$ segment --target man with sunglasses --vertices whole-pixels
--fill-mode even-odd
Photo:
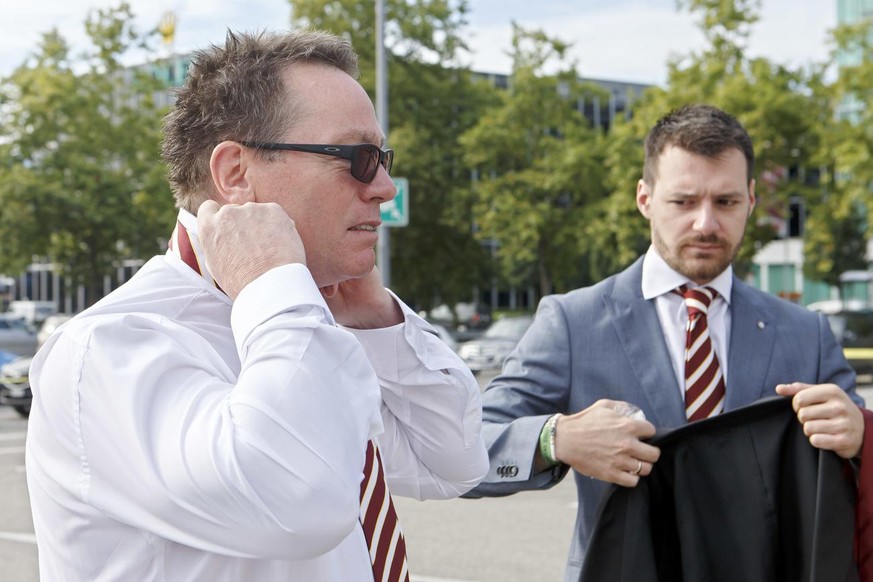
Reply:
[[[396,190],[389,176],[394,153],[387,148],[370,100],[356,80],[356,58],[347,41],[318,31],[286,34],[228,34],[226,43],[197,53],[165,127],[164,155],[180,215],[166,254],[152,259],[126,284],[61,328],[36,356],[31,375],[34,393],[27,448],[27,471],[43,580],[330,582],[409,580],[403,536],[391,500],[391,493],[423,499],[456,497],[473,487],[487,471],[478,385],[458,357],[436,337],[431,328],[383,286],[374,263],[381,202],[393,199]]]

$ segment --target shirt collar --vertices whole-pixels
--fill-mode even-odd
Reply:
[[[178,221],[183,225],[190,235],[196,237],[198,236],[197,227],[197,216],[184,209],[180,209],[178,215]]]
[[[671,292],[681,285],[687,285],[693,288],[699,286],[670,267],[658,253],[654,246],[650,246],[643,260],[642,275],[642,292],[645,299],[649,300]],[[730,265],[715,278],[705,285],[714,289],[730,305],[732,286],[732,265]]]
[[[211,275],[197,233],[197,217],[184,209],[180,209],[176,226],[172,234],[168,247],[167,254],[175,256],[198,274],[205,280],[220,291],[220,287]]]

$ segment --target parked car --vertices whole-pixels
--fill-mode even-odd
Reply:
[[[477,338],[492,322],[490,306],[484,304],[458,303],[452,308],[445,304],[440,305],[430,310],[427,314],[427,320],[441,323],[450,330],[455,340],[461,342]]]
[[[3,313],[0,317],[0,350],[6,351],[21,356],[33,356],[36,350],[37,338],[36,331],[21,318],[12,316]]]
[[[29,379],[29,370],[33,354],[48,338],[54,330],[73,316],[69,314],[53,314],[46,317],[41,326],[38,333],[34,334],[31,329],[33,348],[20,353],[25,353],[24,357],[0,351],[0,405],[11,406],[21,417],[28,418],[31,409],[32,395]]]
[[[496,320],[477,338],[463,343],[458,347],[458,353],[474,374],[487,370],[499,369],[507,357],[530,326],[533,320],[533,316],[528,315],[506,316]]]
[[[0,367],[6,363],[16,359],[20,357],[20,356],[11,352],[0,350]]]
[[[837,340],[842,346],[847,359],[858,375],[864,375],[873,374],[873,309],[861,309],[859,310],[845,310],[827,314],[830,326]]]
[[[37,329],[44,321],[47,317],[58,312],[57,304],[52,301],[16,300],[10,303],[8,307],[8,313],[24,319],[30,325]]]
[[[31,408],[32,394],[29,379],[29,370],[32,359],[31,357],[19,357],[0,366],[0,405],[9,405],[21,416],[27,419]]]
[[[426,320],[436,332],[437,336],[454,351],[457,351],[458,343],[454,337],[445,326],[438,322],[427,319]]]

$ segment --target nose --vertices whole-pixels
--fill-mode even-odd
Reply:
[[[715,233],[718,229],[718,224],[712,204],[708,201],[700,204],[693,226],[694,230],[705,235]]]
[[[379,200],[380,202],[386,202],[394,199],[397,192],[396,186],[385,168],[380,165],[375,177],[363,190],[362,196],[367,200]]]

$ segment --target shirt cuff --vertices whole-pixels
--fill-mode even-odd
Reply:
[[[361,329],[343,328],[355,335],[365,350],[373,366],[379,377],[394,382],[398,381],[400,372],[419,366],[432,370],[467,369],[461,359],[446,345],[438,337],[428,323],[392,293],[404,313],[404,322],[390,327],[374,329]]]
[[[231,314],[231,324],[238,349],[242,354],[242,347],[253,330],[264,322],[281,313],[299,309],[311,315],[313,311],[329,325],[335,325],[335,321],[309,271],[305,265],[298,263],[292,263],[273,268],[246,285],[233,303]]]

